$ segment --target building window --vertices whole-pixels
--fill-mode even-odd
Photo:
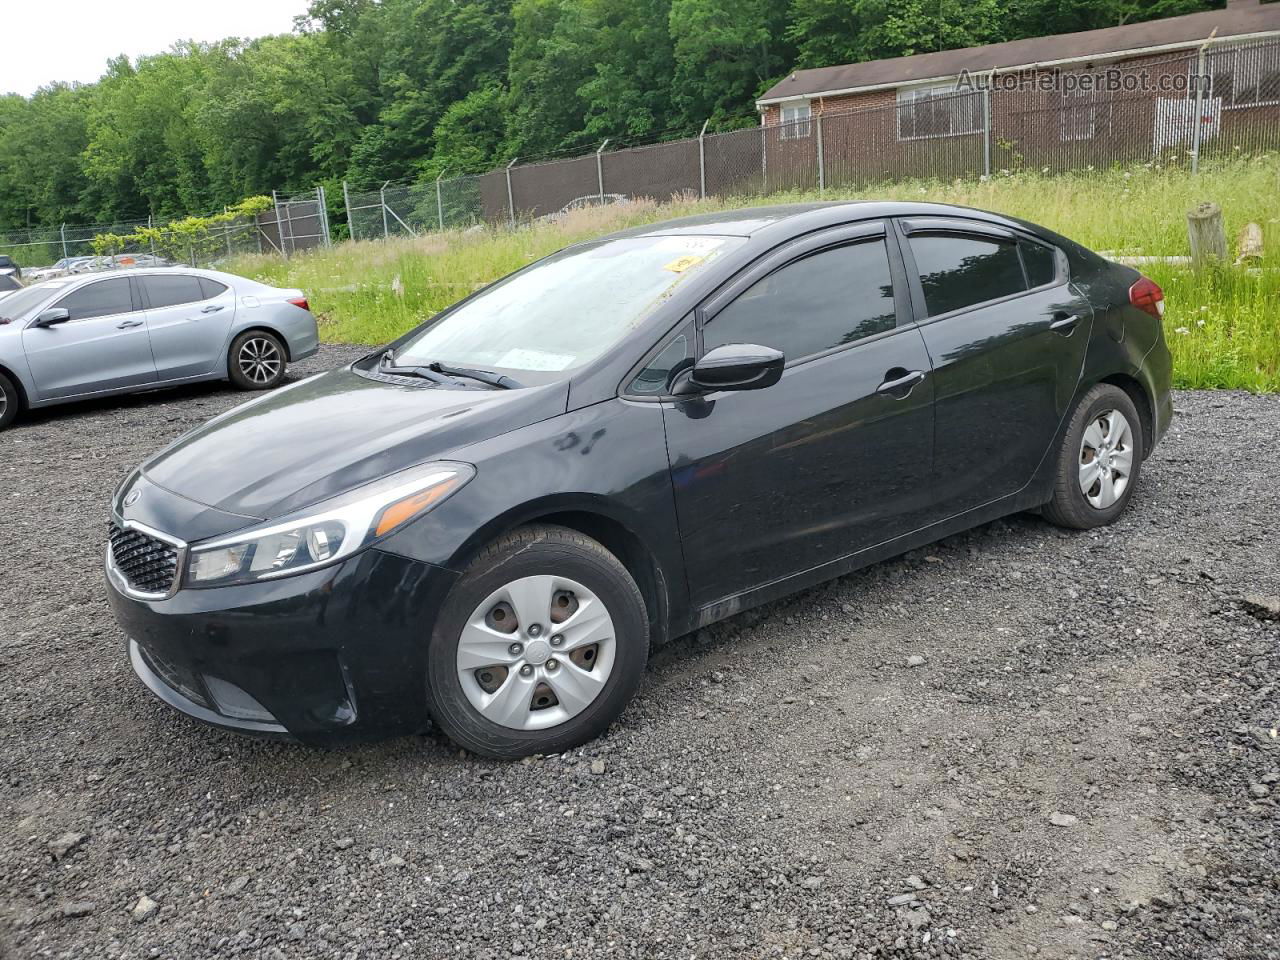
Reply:
[[[807,99],[790,103],[782,104],[780,110],[780,119],[782,126],[780,133],[782,139],[804,138],[810,136],[811,104]]]
[[[975,92],[957,92],[952,84],[938,86],[901,88],[897,92],[897,122],[899,139],[911,139],[954,136],[981,132],[982,128],[982,94]]]
[[[1224,108],[1247,107],[1280,102],[1280,47],[1269,45],[1241,46],[1209,51],[1206,60],[1206,71],[1211,79],[1207,96],[1220,99]],[[1194,98],[1195,90],[1192,84],[1189,96]]]
[[[1062,141],[1079,141],[1092,139],[1097,132],[1098,122],[1098,108],[1093,90],[1082,90],[1077,88],[1071,90],[1063,89],[1062,94],[1061,137]]]

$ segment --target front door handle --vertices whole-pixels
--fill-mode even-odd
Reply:
[[[1078,314],[1074,315],[1060,315],[1049,326],[1049,330],[1064,336],[1069,336],[1073,333],[1081,318]]]
[[[209,305],[202,309],[201,313],[206,314],[214,313],[224,309],[223,305]]]
[[[128,320],[117,325],[117,329],[128,329],[142,326],[144,321],[140,320]]]
[[[906,371],[901,368],[894,368],[886,372],[886,379],[877,389],[876,393],[893,395],[898,399],[904,399],[910,392],[912,387],[923,380],[926,375],[922,370]]]

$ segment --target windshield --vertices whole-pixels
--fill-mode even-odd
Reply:
[[[51,280],[33,285],[4,298],[0,305],[0,317],[10,320],[19,319],[31,309],[53,296],[61,289],[67,285],[70,281]]]
[[[658,308],[680,284],[734,247],[745,242],[745,238],[709,236],[669,236],[619,239],[569,248],[485,290],[402,346],[394,358],[397,367],[437,363],[488,370],[558,372],[577,368],[595,359]]]

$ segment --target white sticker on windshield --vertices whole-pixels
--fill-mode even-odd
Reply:
[[[523,348],[511,349],[497,360],[495,365],[499,367],[536,371],[558,371],[566,369],[576,358],[572,355],[564,355]]]
[[[655,249],[680,253],[689,255],[698,254],[707,254],[714,251],[723,245],[723,238],[719,237],[681,236],[679,237],[664,237],[655,245]]]

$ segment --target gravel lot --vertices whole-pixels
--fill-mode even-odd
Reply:
[[[1265,619],[1265,603],[1280,598],[1280,397],[1180,393],[1176,425],[1145,471],[1138,497],[1121,523],[1093,534],[1065,534],[1030,516],[996,523],[671,643],[656,653],[638,700],[606,738],[570,755],[510,764],[477,760],[428,735],[338,753],[243,739],[188,722],[157,703],[133,677],[104,597],[99,555],[109,494],[129,468],[173,436],[244,399],[226,387],[209,386],[41,413],[0,434],[3,553],[0,600],[0,957],[506,958],[681,957],[1280,957],[1280,623]],[[330,347],[296,370],[299,375],[342,361],[352,352]]]

